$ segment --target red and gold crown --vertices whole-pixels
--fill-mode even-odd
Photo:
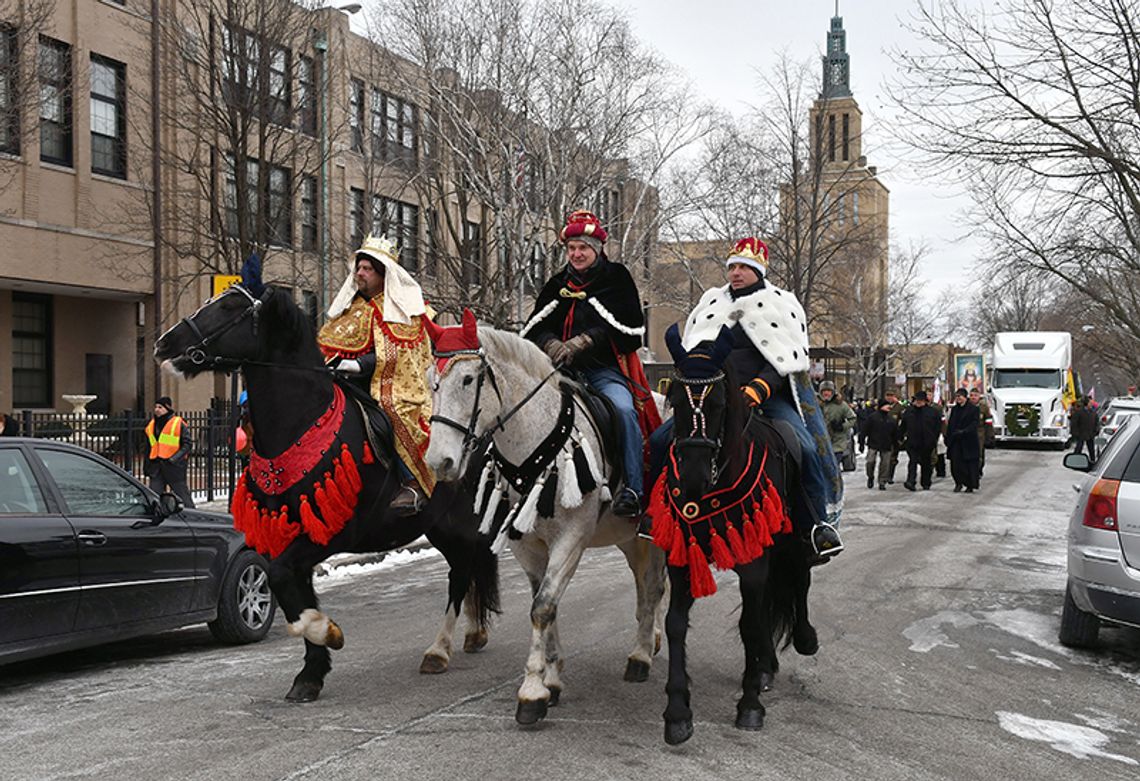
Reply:
[[[754,237],[746,237],[737,242],[727,256],[728,262],[741,262],[751,266],[758,263],[766,270],[769,262],[769,251],[767,245],[762,241]]]
[[[566,225],[559,234],[563,243],[571,239],[582,236],[593,238],[604,243],[608,235],[597,216],[590,212],[582,210],[572,212],[568,217]]]

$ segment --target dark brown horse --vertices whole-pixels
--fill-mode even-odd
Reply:
[[[182,376],[191,377],[207,371],[240,370],[244,375],[254,436],[250,468],[241,476],[231,504],[236,526],[246,533],[247,542],[270,557],[270,584],[285,615],[290,633],[305,638],[305,663],[285,698],[302,702],[317,699],[331,665],[329,650],[340,648],[345,640],[339,626],[319,610],[312,582],[313,567],[335,553],[389,551],[425,535],[450,565],[448,597],[442,627],[421,661],[421,673],[445,672],[451,654],[451,637],[462,604],[469,622],[464,650],[475,651],[486,645],[489,616],[498,609],[497,561],[486,540],[478,535],[471,492],[462,482],[439,484],[423,511],[413,517],[398,517],[387,510],[399,484],[390,443],[378,438],[374,446],[366,434],[368,400],[359,400],[324,368],[312,326],[287,292],[269,287],[258,297],[239,285],[214,298],[165,333],[156,343],[155,359]]]
[[[745,666],[735,724],[741,730],[760,730],[766,713],[759,694],[768,688],[778,667],[776,647],[788,638],[801,654],[814,654],[818,648],[817,634],[808,621],[807,598],[810,581],[808,549],[792,532],[785,508],[790,486],[796,485],[796,466],[778,430],[765,420],[750,416],[726,359],[733,341],[726,328],[715,343],[702,343],[689,352],[682,347],[676,325],[665,336],[676,367],[670,394],[674,412],[674,438],[664,473],[654,488],[650,506],[655,543],[669,551],[670,604],[666,618],[669,658],[664,737],[669,745],[687,741],[693,732],[686,650],[689,613],[696,599],[716,592],[711,567],[737,572],[742,603],[739,626],[745,652]]]

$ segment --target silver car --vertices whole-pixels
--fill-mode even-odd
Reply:
[[[1069,523],[1068,544],[1068,580],[1064,600],[1059,639],[1062,644],[1071,647],[1088,647],[1095,644],[1102,622],[1140,627],[1140,416],[1126,417],[1095,466],[1086,454],[1070,453],[1063,458],[1065,467],[1086,473],[1086,477],[1074,487],[1080,494]]]

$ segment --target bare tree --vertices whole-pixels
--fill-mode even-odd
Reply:
[[[6,190],[17,174],[21,156],[31,140],[40,132],[40,118],[46,114],[49,120],[57,116],[62,120],[66,110],[65,97],[71,88],[71,70],[59,67],[60,63],[40,55],[40,36],[51,32],[51,19],[55,9],[55,0],[0,0],[0,191]],[[36,86],[41,75],[52,77],[54,88],[42,90]]]
[[[372,19],[373,37],[401,61],[414,63],[418,69],[398,69],[401,92],[420,109],[425,121],[425,148],[418,166],[409,170],[408,181],[444,238],[434,249],[445,281],[434,296],[443,309],[471,306],[492,322],[503,324],[522,318],[525,299],[544,278],[558,249],[556,232],[570,210],[586,207],[599,213],[612,235],[607,251],[626,262],[641,261],[645,269],[657,227],[658,202],[654,184],[672,158],[709,130],[708,114],[659,59],[642,48],[622,14],[592,0],[396,0],[383,6]]]
[[[1034,318],[1034,287],[1055,279],[1064,300],[1099,322],[1097,337],[1118,360],[1137,353],[1140,342],[1140,109],[1140,50],[1136,4],[1130,0],[1073,0],[1064,4],[1043,0],[999,0],[986,6],[948,0],[919,3],[909,28],[923,41],[917,50],[894,53],[899,75],[889,92],[907,119],[901,130],[907,140],[925,154],[931,169],[967,183],[977,205],[972,216],[993,248],[988,268],[1015,295],[1013,311],[1000,311],[998,294],[985,295],[984,306],[999,309],[994,319],[1027,323]]]

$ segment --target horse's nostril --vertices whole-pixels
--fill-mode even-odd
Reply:
[[[442,460],[440,471],[445,474],[450,474],[452,470],[454,465],[454,461],[449,457]]]

